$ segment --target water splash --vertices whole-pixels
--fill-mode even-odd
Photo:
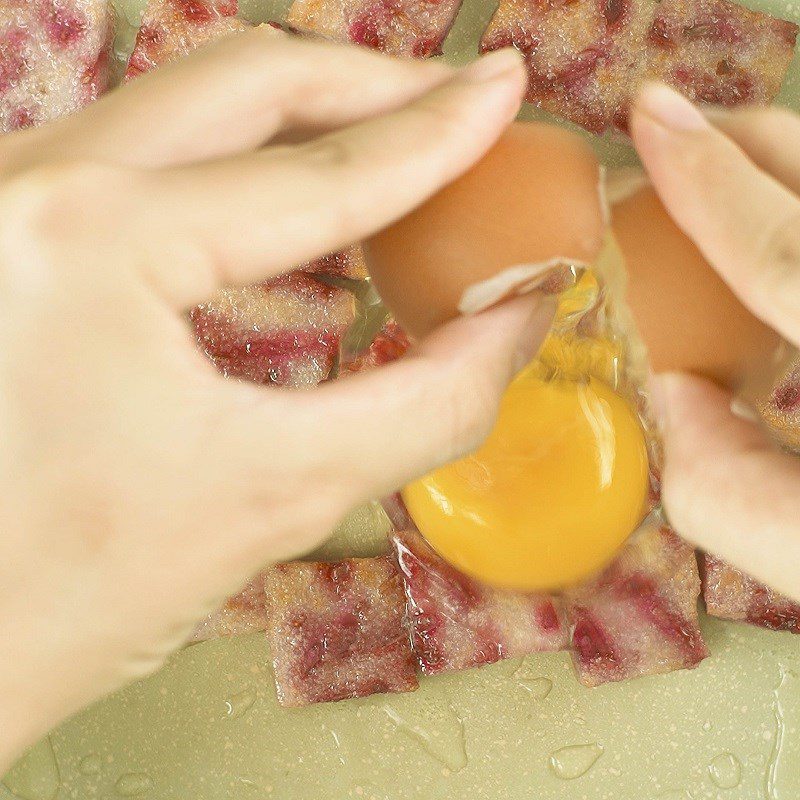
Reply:
[[[78,769],[81,774],[87,776],[97,775],[101,770],[102,762],[100,756],[96,754],[89,754],[80,761]]]
[[[466,767],[468,760],[466,749],[464,725],[453,709],[448,706],[444,708],[438,707],[428,709],[421,720],[418,713],[406,716],[391,705],[385,703],[383,710],[399,731],[420,743],[429,755],[444,766],[450,772],[458,772]]]
[[[765,777],[765,793],[767,800],[783,800],[778,784],[777,779],[783,753],[783,748],[786,730],[784,711],[781,701],[781,691],[794,676],[784,665],[779,664],[779,681],[773,692],[774,699],[773,704],[773,713],[775,721],[775,734],[773,738],[773,747],[767,763],[767,771]]]
[[[21,800],[53,800],[58,794],[61,783],[61,778],[51,740],[48,736],[28,751],[25,756],[13,766],[3,779],[3,785]]]
[[[742,767],[741,763],[737,757],[730,753],[722,753],[714,758],[708,766],[708,771],[712,781],[717,786],[722,789],[731,789],[736,787],[740,784],[742,775]]]
[[[116,792],[123,797],[132,797],[141,795],[150,792],[153,787],[153,782],[150,776],[145,773],[128,773],[121,776],[117,781],[115,785]]]
[[[549,762],[550,769],[559,778],[563,780],[573,780],[586,774],[604,753],[604,747],[597,743],[565,746],[553,752],[550,757]]]
[[[533,669],[532,665],[523,662],[521,666],[512,673],[512,677],[516,680],[519,685],[531,694],[532,698],[540,701],[545,699],[551,693],[553,686],[553,682],[549,679],[538,674],[538,671]]]
[[[225,701],[225,717],[228,719],[234,719],[242,717],[255,704],[257,697],[257,692],[251,687],[248,688],[234,695]]]

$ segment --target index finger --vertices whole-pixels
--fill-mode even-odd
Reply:
[[[59,158],[103,160],[140,167],[154,167],[190,163],[258,147],[284,128],[336,128],[395,109],[437,86],[453,74],[453,69],[433,62],[392,58],[370,50],[289,36],[264,25],[244,32],[232,34],[138,78],[101,99],[78,115],[67,118],[46,131],[53,133],[45,140],[57,148]]]
[[[711,125],[704,115],[687,100],[664,85],[650,85],[643,90],[631,116],[631,132],[638,151],[657,191],[674,220],[695,243],[744,304],[760,318],[796,344],[800,343],[800,199],[751,161],[740,148],[723,133]]]

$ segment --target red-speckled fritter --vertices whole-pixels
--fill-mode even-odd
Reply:
[[[344,0],[294,0],[287,14],[287,23],[298,31],[314,33],[334,40],[362,45],[394,56],[415,57],[427,57],[441,53],[442,44],[453,23],[461,4],[461,0]]]
[[[500,591],[483,585],[460,573],[440,558],[416,531],[394,533],[392,539],[403,576],[414,652],[424,673],[429,675],[493,663],[499,660],[538,652],[564,650],[567,645],[567,634],[560,603],[550,596]]]
[[[342,363],[340,371],[342,375],[368,371],[401,358],[411,345],[406,333],[394,320],[389,319],[367,348]]]
[[[703,559],[703,596],[708,614],[719,618],[745,622],[773,630],[800,633],[800,604],[761,584],[736,568],[713,556],[705,555]]]
[[[224,374],[258,383],[301,388],[314,386],[328,377],[337,355],[341,338],[355,317],[355,301],[350,293],[338,287],[330,286],[303,272],[295,272],[262,284],[246,288],[222,290],[211,301],[195,308],[190,314],[198,339],[205,352]]]
[[[236,17],[238,0],[150,0],[146,7],[133,51],[129,60],[126,75],[126,81],[152,70],[158,66],[184,56],[196,48],[234,32],[241,31],[252,26]]]
[[[565,602],[572,635],[573,658],[580,682],[588,686],[697,666],[708,654],[698,623],[697,602],[700,591],[700,579],[693,549],[666,528],[646,527],[630,541],[612,565],[596,579],[566,593]]]
[[[77,111],[96,99],[107,87],[109,79],[110,53],[114,28],[113,10],[107,0],[3,0],[0,4],[0,131],[5,133],[42,124]]]
[[[328,563],[291,562],[268,570],[265,585],[268,609],[267,637],[270,644],[279,701],[283,706],[294,706],[366,696],[378,692],[403,692],[415,690],[418,685],[408,633],[404,624],[405,598],[396,565],[390,556]]]
[[[362,249],[359,245],[354,245],[344,250],[321,257],[302,266],[301,269],[305,272],[315,274],[324,274],[349,279],[362,280],[366,278],[368,274]]]
[[[365,269],[360,248],[355,247],[317,260],[292,273],[252,287],[224,290],[209,302],[193,309],[191,317],[201,347],[224,374],[258,383],[294,387],[314,386],[328,377],[337,357],[341,337],[355,318],[355,301],[350,293],[341,288],[329,286],[307,273],[325,273],[354,278],[364,277]],[[249,24],[236,18],[237,0],[151,0],[147,7],[126,75],[130,79],[170,61],[183,57],[201,45],[248,28]]]
[[[247,634],[264,630],[266,626],[266,618],[265,577],[264,573],[258,573],[241,591],[227,599],[225,603],[216,611],[199,623],[192,635],[190,642],[198,642],[216,638]]]
[[[663,80],[693,100],[727,106],[768,102],[775,98],[793,55],[797,25],[721,0],[590,0],[502,0],[481,41],[482,52],[512,45],[525,54],[529,74],[528,101],[597,133],[612,127],[626,131],[630,104],[639,86],[648,79]]]

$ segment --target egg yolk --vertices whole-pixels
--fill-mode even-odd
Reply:
[[[627,402],[597,377],[580,380],[544,377],[540,363],[533,364],[517,377],[505,394],[495,428],[483,446],[472,455],[438,469],[406,487],[402,492],[407,508],[423,535],[442,557],[467,574],[496,587],[527,591],[557,589],[581,580],[604,566],[640,522],[645,508],[648,480],[648,463],[644,436],[636,415]]]

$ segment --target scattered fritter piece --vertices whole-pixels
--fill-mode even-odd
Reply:
[[[358,44],[396,56],[413,57],[426,57],[441,54],[442,45],[460,8],[462,0],[317,0],[294,0],[286,17],[287,23],[298,31],[312,33],[338,41]]]
[[[238,9],[238,0],[150,0],[146,6],[134,48],[129,60],[125,79],[130,80],[159,66],[182,57],[201,46],[229,34],[248,29],[250,24],[236,17]]]
[[[429,675],[477,666],[536,652],[564,650],[567,645],[567,632],[560,603],[551,596],[500,591],[483,585],[460,573],[439,557],[416,531],[403,531],[393,535],[392,540],[403,576],[413,648],[422,671]]]
[[[4,0],[0,5],[0,132],[6,133],[42,124],[75,112],[96,99],[107,88],[110,75],[111,48],[114,31],[114,14],[110,3],[105,0]]]
[[[394,320],[389,319],[367,348],[342,363],[340,369],[340,374],[352,374],[371,370],[396,360],[403,356],[410,346],[410,342],[406,333]]]
[[[399,573],[393,558],[384,557],[347,560],[335,563],[293,562],[268,569],[265,584],[268,614],[267,637],[271,648],[279,701],[284,707],[361,697],[380,692],[403,692],[416,690],[418,683],[408,633],[404,624],[405,598]]]
[[[300,267],[302,271],[312,274],[322,274],[355,280],[364,280],[368,275],[362,248],[357,244],[344,250],[323,256]]]
[[[611,566],[595,579],[567,592],[564,598],[571,630],[573,660],[581,683],[588,686],[697,666],[708,654],[698,623],[697,601],[700,591],[700,579],[693,549],[668,529],[649,526],[638,533],[625,547]]]
[[[262,384],[273,384],[295,388],[312,387],[327,378],[337,356],[341,338],[355,317],[355,300],[345,289],[328,285],[303,272],[295,272],[262,284],[246,288],[222,290],[211,301],[195,308],[190,314],[198,339],[206,354],[224,374]]]
[[[722,560],[707,554],[702,557],[703,573],[703,595],[708,615],[724,619],[741,621],[773,630],[800,633],[800,604],[769,588]]]
[[[727,106],[770,102],[776,96],[793,54],[798,25],[722,0],[628,0],[575,0],[569,3],[562,0],[502,0],[481,41],[482,52],[513,45],[525,55],[529,76],[527,100],[598,134],[612,127],[626,132],[630,105],[638,89],[645,80],[662,80],[696,101]]]
[[[198,642],[216,638],[247,634],[265,630],[266,624],[265,573],[259,573],[239,592],[231,597],[216,611],[199,623],[192,635],[190,642]]]
[[[795,452],[800,452],[800,361],[795,360],[788,368],[776,381],[768,397],[759,403],[759,412],[772,433],[781,445]]]

